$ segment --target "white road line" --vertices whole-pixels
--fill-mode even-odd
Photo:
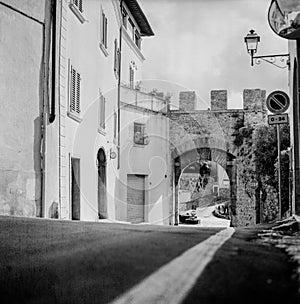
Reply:
[[[212,259],[216,252],[226,241],[230,239],[234,232],[234,228],[228,228],[221,231],[188,250],[181,255],[162,267],[124,294],[112,302],[110,304],[148,304],[167,303],[178,304],[183,301],[198,279],[207,265]]]

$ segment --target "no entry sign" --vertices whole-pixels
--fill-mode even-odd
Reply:
[[[266,101],[266,105],[269,111],[275,114],[281,114],[285,112],[288,108],[290,104],[289,97],[285,92],[281,91],[275,91],[271,93],[270,93]]]

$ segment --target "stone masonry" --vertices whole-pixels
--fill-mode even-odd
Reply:
[[[243,93],[244,109],[227,109],[227,90],[216,90],[211,92],[211,110],[195,110],[195,92],[180,92],[180,109],[168,111],[169,123],[170,151],[175,173],[174,185],[177,190],[176,184],[179,180],[180,174],[189,163],[201,160],[205,160],[215,161],[225,169],[230,180],[231,196],[231,202],[230,211],[231,221],[233,226],[244,226],[257,223],[257,207],[255,198],[251,184],[253,177],[250,172],[255,171],[254,164],[254,154],[252,142],[252,134],[245,131],[259,123],[266,123],[267,119],[267,114],[265,106],[265,98],[266,92],[259,89],[252,90],[246,89]],[[245,166],[251,170],[244,170]],[[175,200],[177,195],[175,190]]]
[[[195,110],[196,102],[196,95],[195,91],[187,91],[185,92],[180,92],[179,97],[179,108],[182,110],[187,111],[191,111]]]

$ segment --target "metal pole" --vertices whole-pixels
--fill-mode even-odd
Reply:
[[[277,140],[278,158],[278,193],[278,199],[279,215],[279,219],[281,219],[281,162],[280,155],[281,157],[280,144],[280,128],[279,124],[276,125],[277,129]]]

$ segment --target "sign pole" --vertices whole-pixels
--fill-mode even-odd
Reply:
[[[281,219],[281,159],[280,142],[280,125],[278,124],[276,125],[277,129],[277,140],[278,158],[278,166],[277,171],[278,169],[278,199],[279,215],[279,219]]]

